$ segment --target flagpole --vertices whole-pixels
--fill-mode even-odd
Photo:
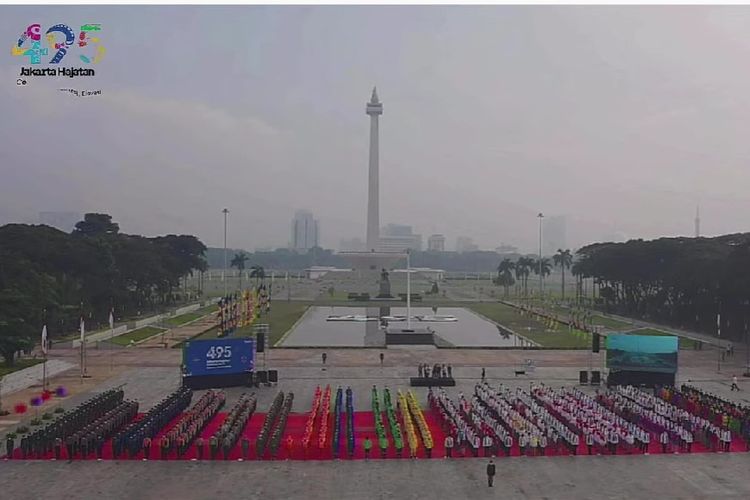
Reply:
[[[85,343],[85,326],[83,306],[83,302],[81,302],[81,313],[79,325],[80,335],[80,380],[81,384],[83,383],[85,367],[84,349]]]
[[[81,384],[83,383],[84,371],[84,361],[83,346],[83,342],[84,341],[80,340],[80,347],[79,345],[80,353],[80,378]],[[83,319],[81,319],[81,326],[83,322]],[[83,335],[80,336],[83,337]]]
[[[719,302],[719,311],[717,315],[717,339],[720,339],[721,332],[721,316],[720,309],[721,305]],[[718,345],[717,368],[717,372],[720,372],[721,368],[721,355],[722,349],[720,340],[719,341]]]
[[[87,360],[86,343],[85,322],[84,320],[83,335],[83,360],[84,364],[83,366],[84,374],[84,378],[88,377],[87,376]]]
[[[42,352],[44,357],[43,366],[43,378],[42,383],[43,392],[47,391],[47,375],[46,371],[47,355],[47,344],[46,315],[46,309],[45,307],[43,317],[44,315],[44,321],[42,335]]]
[[[114,314],[113,316],[114,309],[114,305],[111,309],[109,318],[110,330],[110,340],[109,344],[110,354],[110,371],[114,370],[113,369],[113,345],[112,341],[114,336]]]

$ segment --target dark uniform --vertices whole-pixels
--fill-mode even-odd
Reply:
[[[495,472],[496,474],[496,470],[494,462],[491,459],[486,468],[486,471],[488,483],[488,487],[493,487]]]
[[[166,460],[168,456],[170,444],[169,438],[167,436],[163,436],[161,439],[160,448],[161,446],[161,458],[162,460]]]
[[[6,446],[7,458],[12,459],[13,452],[15,448],[15,441],[14,439],[10,437],[6,437]]]
[[[205,447],[203,438],[199,437],[196,442],[197,452],[199,461],[203,459],[204,450],[204,446]]]

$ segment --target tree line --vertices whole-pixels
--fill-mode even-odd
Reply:
[[[494,281],[496,285],[503,286],[505,290],[505,294],[507,297],[510,287],[519,282],[522,288],[523,295],[527,296],[529,292],[528,285],[529,278],[532,273],[543,278],[550,275],[553,266],[560,267],[562,274],[562,299],[565,300],[565,276],[566,270],[570,269],[573,261],[573,256],[570,250],[566,250],[558,249],[557,253],[553,255],[551,260],[547,256],[540,259],[527,256],[520,256],[514,261],[509,258],[503,259],[497,267],[497,276]]]
[[[39,337],[42,325],[47,323],[50,338],[78,329],[81,315],[85,318],[87,331],[107,324],[110,310],[114,310],[116,318],[135,316],[173,303],[180,298],[179,286],[181,278],[207,268],[204,254],[206,247],[197,237],[188,235],[172,235],[149,237],[120,233],[118,224],[107,214],[88,213],[70,234],[45,225],[9,224],[0,227],[0,353],[9,364],[17,351],[31,348]]]
[[[319,247],[314,247],[305,252],[284,248],[280,248],[273,250],[249,252],[238,249],[227,249],[227,267],[230,267],[231,260],[235,254],[247,255],[249,262],[262,267],[267,270],[286,271],[302,271],[313,266],[326,266],[344,268],[350,267],[351,263],[331,249],[326,249]],[[491,272],[496,269],[499,253],[492,251],[454,252],[412,251],[411,256],[411,266],[416,267],[426,267],[444,270],[450,272]],[[224,267],[224,248],[208,248],[206,253],[208,265],[210,269],[220,269]],[[395,263],[395,267],[405,267],[406,259]],[[510,258],[517,258],[520,254],[506,254]]]
[[[648,241],[634,240],[623,243],[598,243],[586,246],[576,252],[577,259],[571,270],[579,281],[585,278],[592,278],[598,289],[597,302],[610,311],[716,335],[720,326],[722,337],[743,339],[750,315],[750,232],[710,238],[662,238]]]

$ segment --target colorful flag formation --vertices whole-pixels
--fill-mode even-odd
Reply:
[[[221,337],[232,335],[237,327],[236,307],[236,301],[234,296],[222,297],[218,303],[219,311],[218,310],[219,326],[218,336]]]
[[[237,328],[241,328],[252,324],[255,319],[260,317],[261,312],[268,312],[270,309],[270,298],[265,289],[265,286],[261,286],[256,290],[250,289],[221,299],[218,303],[219,336],[222,337],[232,335]]]
[[[540,309],[524,304],[518,306],[520,316],[527,316],[542,324],[549,330],[557,331],[562,321],[558,316],[543,309]]]

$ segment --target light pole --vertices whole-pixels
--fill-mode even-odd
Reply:
[[[721,360],[722,348],[720,340],[721,332],[721,303],[719,302],[717,317],[717,339],[719,339],[718,345],[717,368],[717,372],[720,372],[721,368]]]
[[[410,308],[411,300],[410,269],[410,251],[408,248],[406,253],[407,261],[407,330],[411,330],[411,312]]]
[[[542,300],[543,286],[542,261],[542,224],[544,216],[541,212],[537,216],[539,220],[539,270],[538,268],[539,274],[539,291],[540,301]]]
[[[227,284],[226,280],[227,258],[227,220],[229,211],[226,207],[221,211],[224,215],[224,263],[222,273],[222,280],[224,284],[224,297],[227,298]]]

